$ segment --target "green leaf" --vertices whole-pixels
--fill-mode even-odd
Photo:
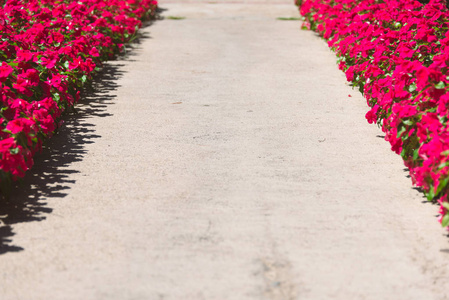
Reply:
[[[447,227],[449,224],[449,214],[446,214],[443,218],[441,223],[442,227]]]
[[[443,189],[444,190],[446,188],[449,181],[449,177],[447,177],[445,178],[439,182],[438,187],[436,193],[436,195],[439,195]]]
[[[417,160],[419,156],[419,149],[415,149],[413,152],[413,160]]]
[[[402,123],[409,126],[413,125],[415,123],[411,120],[403,120]]]
[[[288,21],[297,21],[302,20],[302,18],[296,17],[278,17],[277,20]]]
[[[449,161],[441,163],[438,167],[438,169],[441,169],[447,166],[449,166]]]
[[[442,206],[446,209],[449,210],[449,203],[447,202],[442,202]]]
[[[429,188],[429,190],[426,194],[426,196],[428,200],[428,201],[432,201],[434,198],[435,197],[433,185],[432,184]]]
[[[15,148],[10,149],[10,153],[14,155],[18,154],[19,152],[19,148],[17,147]]]
[[[52,94],[55,101],[58,102],[59,102],[60,98],[60,97],[59,93],[54,93]]]
[[[87,76],[85,75],[84,74],[81,78],[82,83],[84,84],[87,80]]]
[[[406,127],[401,127],[401,128],[397,133],[397,138],[399,138],[402,134],[403,133],[407,130]]]
[[[359,87],[359,91],[363,96],[364,94],[364,85],[360,84]]]
[[[182,20],[186,18],[182,16],[181,16],[167,16],[166,18],[170,20]]]
[[[69,62],[67,61],[64,62],[64,66],[67,70],[69,67]]]
[[[404,150],[403,148],[400,154],[400,155],[404,160],[408,157],[407,154],[407,149],[404,148]]]
[[[444,89],[445,87],[445,83],[442,81],[438,82],[440,83],[435,84],[434,88],[435,87],[437,89]]]
[[[417,88],[416,84],[415,83],[409,86],[408,87],[408,91],[411,93],[413,93]]]

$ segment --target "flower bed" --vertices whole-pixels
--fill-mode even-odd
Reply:
[[[339,68],[345,72],[347,79],[364,94],[368,104],[371,108],[366,115],[368,122],[378,124],[385,133],[385,139],[390,142],[393,151],[401,155],[410,172],[414,185],[421,187],[428,199],[440,202],[440,222],[446,228],[449,224],[449,205],[448,201],[449,183],[449,110],[449,12],[444,1],[431,0],[429,4],[424,5],[413,0],[297,0],[301,14],[307,19],[302,26],[316,31],[325,39],[338,56]]]
[[[155,13],[157,1],[149,0],[0,0],[0,156],[0,183],[2,194],[6,193],[12,181],[24,176],[25,172],[33,166],[33,156],[42,146],[43,141],[53,135],[57,127],[61,114],[79,99],[81,87],[92,78],[93,74],[98,71],[102,61],[112,58],[123,49],[123,45],[134,38],[143,20],[151,18]]]

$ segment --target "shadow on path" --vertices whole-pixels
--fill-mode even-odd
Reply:
[[[0,203],[0,255],[9,252],[16,252],[24,250],[22,247],[12,244],[12,238],[15,234],[12,228],[14,224],[26,222],[41,221],[46,219],[46,215],[53,212],[44,199],[53,198],[64,198],[75,181],[69,179],[70,174],[79,173],[72,164],[81,161],[86,154],[85,145],[92,143],[101,136],[96,134],[95,125],[89,122],[89,118],[105,117],[112,116],[107,111],[107,107],[112,104],[116,96],[111,92],[119,87],[117,80],[125,74],[120,68],[125,65],[116,62],[110,63],[104,63],[103,69],[92,82],[92,87],[86,89],[77,105],[63,117],[64,124],[56,135],[46,142],[41,153],[34,157],[35,164],[22,180],[14,186],[9,200]],[[136,54],[134,50],[138,50],[142,42],[151,37],[143,29],[151,25],[155,21],[146,21],[132,43],[126,46],[125,52],[118,60],[131,61]],[[156,20],[161,18],[156,15]],[[164,9],[160,9],[159,13]]]
[[[107,111],[107,107],[112,104],[115,96],[109,93],[118,88],[117,81],[124,73],[120,70],[121,64],[105,64],[103,70],[93,82],[91,89],[85,91],[75,110],[71,110],[63,118],[64,125],[60,129],[58,133],[47,142],[41,154],[36,155],[35,164],[22,181],[16,184],[12,191],[10,199],[0,204],[0,218],[2,223],[0,229],[0,254],[25,250],[23,248],[12,244],[12,237],[14,233],[12,225],[19,223],[45,220],[47,215],[53,211],[48,206],[44,199],[53,198],[64,198],[75,181],[69,179],[70,174],[79,173],[72,164],[76,162],[81,161],[86,154],[85,145],[91,143],[102,136],[95,134],[95,125],[88,122],[90,118],[112,116]]]

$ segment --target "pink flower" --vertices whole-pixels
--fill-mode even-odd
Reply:
[[[5,62],[2,62],[2,65],[0,67],[0,81],[4,81],[13,71],[14,69]]]
[[[31,120],[24,118],[18,118],[7,123],[6,129],[10,131],[12,134],[16,134],[20,132],[23,132],[27,134],[31,132],[35,124],[35,122]]]
[[[26,62],[32,60],[33,60],[34,56],[32,52],[28,50],[19,49],[17,52],[17,60],[20,62]]]
[[[379,109],[379,107],[377,104],[373,106],[371,110],[368,111],[365,117],[367,117],[366,118],[370,124],[376,123],[377,119],[377,113]]]
[[[16,179],[23,176],[33,163],[33,154],[41,148],[44,138],[51,136],[62,122],[59,118],[64,110],[74,104],[80,98],[80,91],[87,79],[91,79],[96,68],[104,58],[116,55],[128,39],[141,24],[141,19],[147,18],[149,12],[154,13],[156,1],[147,0],[102,0],[70,1],[40,0],[7,0],[0,6],[0,33],[3,37],[0,41],[0,52],[2,56],[0,67],[0,100],[2,107],[2,115],[0,119],[0,174],[2,178]]]
[[[49,69],[51,69],[55,66],[59,59],[59,55],[56,53],[50,53],[43,57],[41,59],[43,67],[44,66]]]
[[[83,59],[82,61],[81,57],[76,57],[78,58],[74,58],[73,61],[69,62],[69,70],[71,71],[75,69],[79,68],[79,66],[83,63]]]
[[[96,47],[94,47],[89,51],[89,55],[93,56],[94,57],[99,57],[100,55]]]
[[[447,203],[449,167],[445,165],[449,160],[449,29],[449,11],[442,0],[431,0],[426,6],[412,0],[387,0],[383,1],[369,0],[362,1],[342,0],[306,0],[301,2],[300,11],[308,24],[327,40],[329,45],[340,58],[339,68],[345,72],[348,81],[363,92],[371,109],[365,114],[368,122],[382,124],[382,129],[385,133],[385,139],[390,142],[392,150],[401,155],[409,169],[414,184],[421,186],[428,195],[429,199],[441,197]],[[441,214],[448,214],[445,208]]]

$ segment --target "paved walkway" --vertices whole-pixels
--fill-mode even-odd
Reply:
[[[52,142],[52,148],[39,157],[34,173],[29,175],[21,191],[15,193],[14,202],[0,210],[6,224],[0,231],[0,299],[48,300],[215,299],[408,299],[448,299],[449,241],[436,221],[437,206],[422,203],[422,195],[413,189],[399,157],[392,153],[380,130],[365,121],[366,105],[361,95],[348,87],[325,43],[311,32],[301,31],[299,21],[280,21],[275,18],[299,16],[292,0],[212,1],[162,0],[163,16],[186,17],[182,20],[164,19],[143,30],[143,37],[126,58],[110,63],[96,89],[79,107],[79,117],[67,120],[67,126]]]

